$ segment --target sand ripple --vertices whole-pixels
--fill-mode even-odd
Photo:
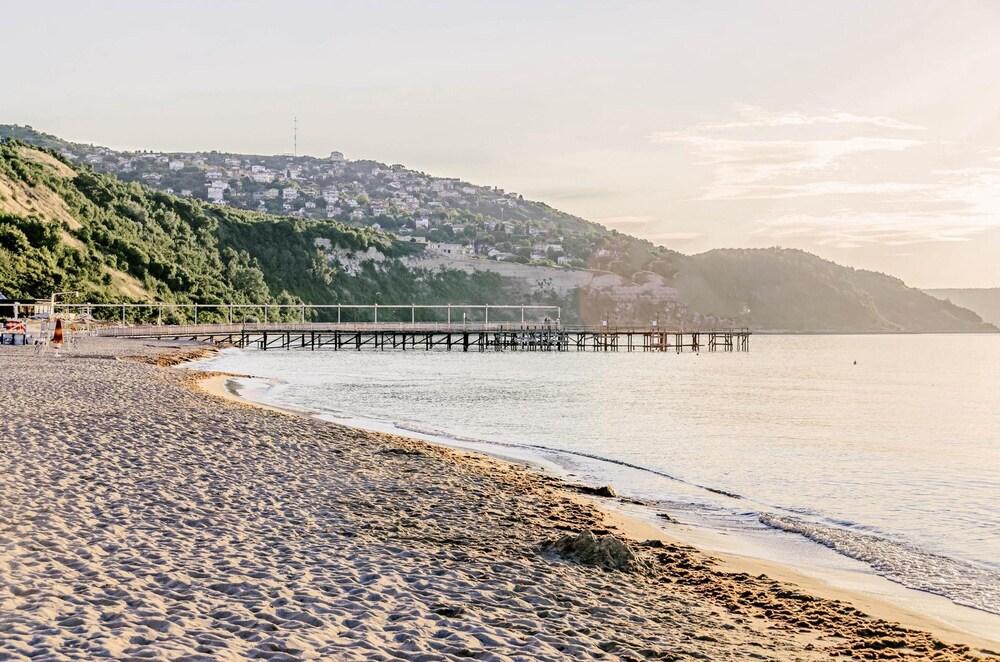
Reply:
[[[1,352],[3,417],[0,432],[0,659],[295,660],[299,659],[522,660],[567,659],[825,659],[860,640],[844,621],[817,630],[766,614],[738,598],[739,580],[715,580],[707,563],[682,550],[642,548],[642,555],[661,570],[628,574],[570,562],[540,551],[542,542],[603,525],[595,509],[571,500],[543,478],[509,465],[432,448],[404,439],[360,432],[301,417],[234,405],[187,388],[181,371],[114,357],[129,353],[158,354],[159,348],[91,342],[85,356],[37,357],[13,350]],[[887,637],[906,637],[889,627]]]

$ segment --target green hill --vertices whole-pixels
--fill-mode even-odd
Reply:
[[[939,300],[886,274],[842,266],[801,250],[776,248],[758,249],[719,249],[688,256],[624,235],[607,236],[597,264],[617,276],[617,282],[598,283],[583,290],[577,298],[587,310],[583,316],[592,322],[600,315],[643,321],[659,317],[675,324],[701,326],[745,326],[759,330],[806,332],[901,332],[996,331],[994,326],[984,322],[976,313],[951,302]]]
[[[995,325],[1000,325],[1000,288],[953,288],[951,289],[934,289],[924,290],[930,295],[942,300],[946,300],[975,312],[986,321]]]
[[[754,326],[777,330],[842,331],[905,331],[910,332],[995,330],[972,311],[947,302],[939,301],[893,277],[881,273],[845,267],[800,250],[770,248],[764,249],[714,250],[688,258],[675,283],[686,301],[695,307],[717,310],[723,315],[744,317]]]
[[[13,141],[0,142],[0,292],[10,298],[41,298],[54,291],[79,290],[81,301],[158,301],[182,303],[338,303],[404,302],[493,301],[503,297],[507,285],[497,274],[409,269],[400,259],[417,248],[375,230],[349,227],[334,221],[311,221],[258,214],[181,198],[68,164],[54,154]]]
[[[41,297],[58,290],[80,290],[88,301],[151,300],[171,302],[234,303],[542,303],[562,305],[565,322],[647,324],[655,318],[676,326],[747,326],[755,329],[795,331],[996,331],[974,312],[926,294],[884,274],[841,266],[803,251],[780,249],[724,249],[690,256],[596,225],[510,193],[367,161],[322,160],[311,157],[253,157],[215,153],[173,154],[126,152],[68,142],[26,127],[0,125],[0,136],[16,136],[0,144],[0,292],[9,297]],[[227,205],[212,205],[198,199],[199,191],[176,197],[167,183],[217,181],[220,172],[256,174],[254,166],[270,173],[281,167],[279,203],[293,209],[293,217],[237,208],[255,205],[259,195],[229,197]],[[414,213],[374,211],[378,195],[396,195],[405,188],[421,189],[419,204],[438,210],[414,231]],[[397,238],[465,241],[478,255],[438,255],[434,267],[420,268],[423,247]],[[324,200],[307,196],[330,189],[359,195],[347,222],[316,217]],[[256,190],[249,176],[230,181],[224,192]],[[516,250],[501,262],[481,254],[483,246]],[[555,269],[560,250],[565,266]],[[282,203],[286,189],[295,193]]]

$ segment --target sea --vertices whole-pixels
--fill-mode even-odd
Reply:
[[[768,558],[838,557],[850,566],[981,612],[1000,615],[1000,335],[754,335],[749,352],[624,353],[227,350],[199,367],[255,375],[238,386],[249,397],[360,427],[397,432],[527,462],[581,484],[613,486],[620,495],[644,502],[643,511],[668,530],[679,525],[717,534],[716,539],[742,540]]]

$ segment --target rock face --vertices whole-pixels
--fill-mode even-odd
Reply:
[[[638,557],[628,544],[612,535],[595,536],[590,530],[575,535],[569,534],[554,541],[545,542],[542,546],[543,551],[553,553],[570,560],[587,565],[595,565],[608,569],[635,572],[647,569],[647,565]]]

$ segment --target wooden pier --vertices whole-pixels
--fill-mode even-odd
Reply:
[[[683,331],[667,331],[655,328],[619,327],[566,327],[550,325],[512,325],[490,324],[465,325],[413,324],[308,324],[161,326],[117,327],[95,330],[95,335],[118,337],[187,340],[226,346],[264,350],[393,351],[451,351],[474,352],[500,351],[589,352],[693,352],[708,351],[749,352],[750,331],[745,329]]]

